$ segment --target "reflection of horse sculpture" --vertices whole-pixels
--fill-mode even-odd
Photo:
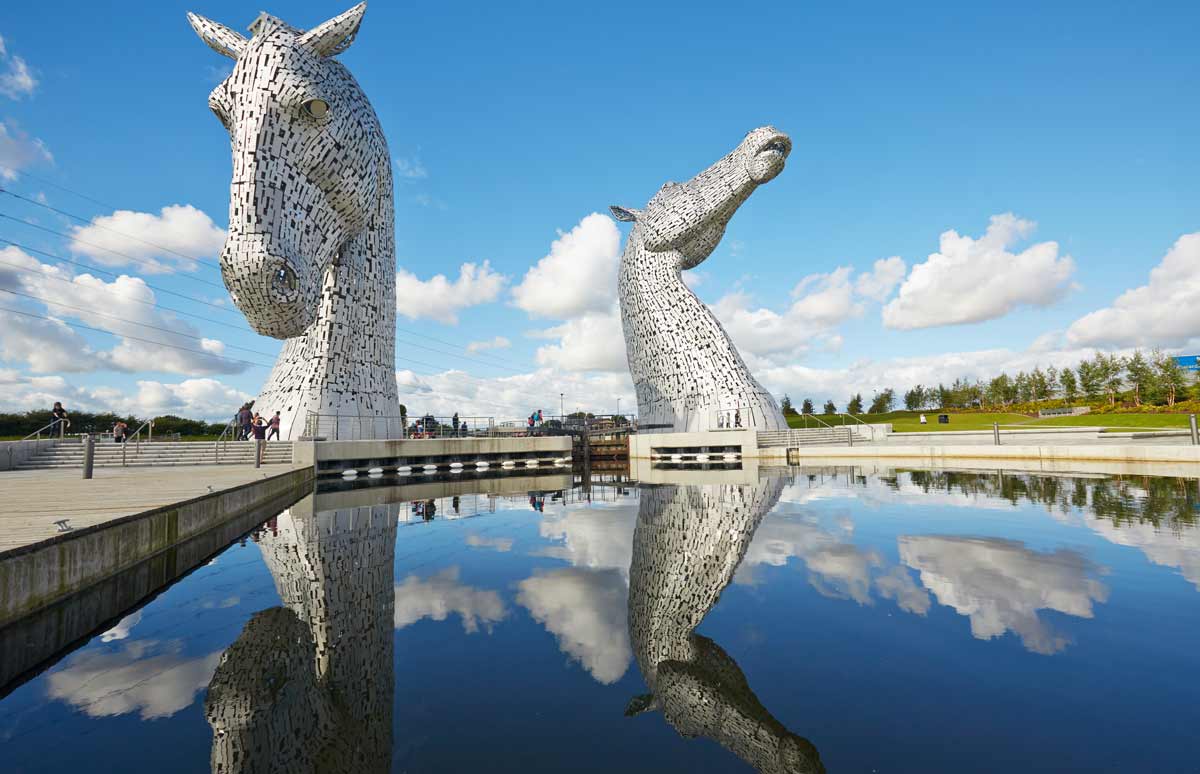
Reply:
[[[731,580],[764,514],[777,503],[784,482],[776,478],[756,485],[664,486],[642,490],[630,572],[629,613],[630,637],[639,668],[652,693],[634,698],[626,712],[631,715],[659,708],[668,722],[683,735],[711,737],[761,772],[825,772],[816,749],[809,741],[790,732],[761,705],[735,661],[715,642],[694,632]]]
[[[681,270],[693,268],[708,257],[720,241],[733,214],[759,186],[780,174],[791,149],[791,139],[769,126],[751,131],[739,146],[721,160],[686,183],[666,183],[642,211],[619,207],[610,208],[619,220],[634,221],[621,262],[619,276],[620,303],[630,371],[637,392],[640,425],[680,431],[703,431],[736,425],[767,431],[788,428],[775,399],[754,379],[718,320],[682,281]]]
[[[204,708],[213,731],[212,770],[224,774],[242,772],[382,772],[390,770],[392,741],[394,607],[394,547],[398,505],[369,506],[313,514],[311,497],[278,518],[276,534],[263,534],[261,548],[284,606],[261,611],[247,623],[237,641],[224,653],[210,684]]]
[[[395,314],[395,274],[392,175],[388,149],[376,115],[352,75],[333,57],[350,46],[366,8],[364,3],[304,33],[265,13],[251,26],[251,39],[215,22],[189,13],[191,26],[212,49],[235,60],[231,75],[213,90],[208,103],[231,135],[233,162],[228,237],[220,258],[222,273],[233,300],[258,333],[288,340],[256,402],[266,412],[281,411],[281,437],[294,437],[309,411],[347,416],[397,416],[399,411],[394,364]],[[374,423],[351,424],[348,437],[375,432]]]

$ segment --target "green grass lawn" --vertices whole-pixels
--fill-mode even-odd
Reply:
[[[992,429],[993,423],[999,422],[1002,429],[1036,429],[1040,427],[1105,427],[1114,432],[1161,429],[1185,429],[1189,426],[1187,414],[1092,414],[1070,417],[1039,418],[1016,413],[939,412],[935,410],[924,412],[929,424],[921,425],[918,420],[922,412],[898,411],[875,415],[855,415],[866,423],[892,423],[894,432],[919,432]],[[837,426],[849,421],[840,416],[816,415],[824,422]],[[803,417],[792,416],[788,418],[790,427],[803,428],[805,424]],[[938,413],[947,413],[950,417],[949,424],[937,424]],[[810,418],[807,427],[819,427],[817,423]]]

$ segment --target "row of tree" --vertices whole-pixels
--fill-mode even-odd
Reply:
[[[1040,367],[1014,374],[1001,373],[985,381],[959,378],[949,385],[926,386],[918,384],[903,393],[903,407],[910,411],[940,408],[1001,408],[1053,400],[1099,402],[1114,406],[1120,401],[1127,401],[1134,406],[1161,405],[1172,407],[1197,387],[1195,378],[1174,357],[1155,350],[1149,353],[1137,350],[1128,356],[1100,353],[1071,367]],[[895,406],[896,392],[890,388],[875,393],[865,413],[875,414],[890,412]],[[813,401],[806,398],[797,412],[789,397],[785,395],[783,401],[784,414],[815,414]],[[863,414],[864,401],[860,392],[847,401],[846,412],[853,414]],[[835,414],[838,410],[831,399],[825,402],[824,413]]]
[[[131,430],[140,426],[146,420],[132,415],[120,415],[109,412],[92,412],[69,410],[69,422],[68,433],[109,433],[118,421],[124,421]],[[222,423],[212,423],[171,415],[154,417],[154,433],[164,435],[178,433],[183,436],[219,435],[226,426]],[[34,433],[48,425],[53,418],[49,410],[19,413],[0,413],[0,436],[21,437]]]

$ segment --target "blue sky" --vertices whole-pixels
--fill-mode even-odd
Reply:
[[[850,392],[1072,361],[1098,348],[1194,349],[1200,334],[1200,245],[1184,238],[1200,230],[1200,150],[1183,136],[1200,124],[1195,94],[1200,67],[1192,33],[1200,16],[1195,4],[1156,4],[1151,14],[1122,4],[882,4],[846,10],[797,3],[750,11],[727,4],[384,3],[375,1],[344,61],[358,79],[382,120],[397,165],[397,262],[403,272],[398,366],[406,405],[517,416],[566,392],[580,405],[607,411],[617,395],[632,405],[608,292],[594,285],[550,316],[514,305],[513,293],[562,233],[580,230],[539,273],[563,283],[563,268],[578,260],[580,278],[615,265],[611,224],[582,220],[614,203],[640,208],[666,180],[685,180],[731,149],[749,129],[769,123],[791,134],[795,147],[784,173],[741,207],[716,253],[699,267],[694,288],[714,308],[758,375],[773,391],[843,403]],[[5,47],[0,69],[0,158],[4,188],[91,220],[129,209],[149,216],[106,221],[117,249],[142,256],[145,244],[120,241],[135,235],[211,261],[220,238],[197,221],[162,222],[162,207],[186,204],[225,227],[230,166],[227,134],[207,108],[207,95],[230,65],[196,38],[184,18],[189,9],[243,31],[259,7],[207,1],[125,3],[119,13],[89,3],[9,7],[0,25]],[[67,362],[50,354],[73,341],[9,316],[0,335],[1,408],[33,408],[60,394],[76,405],[216,415],[261,384],[265,368],[213,367],[213,358],[159,357],[154,347],[74,328],[96,355]],[[215,267],[147,274],[140,265],[101,252],[112,271],[218,303],[223,297]],[[279,342],[194,319],[192,333],[222,342],[212,352],[269,364]],[[95,264],[86,246],[1,218],[0,238]],[[0,213],[69,234],[75,221],[1,195]],[[320,2],[266,8],[299,28],[311,27],[351,5]],[[944,231],[980,240],[994,216],[1002,216],[990,243],[961,243],[930,263]],[[155,293],[154,301],[239,325],[241,316]],[[45,303],[1,293],[2,307],[46,315]],[[462,264],[486,262],[485,282],[458,284]],[[468,356],[463,347],[498,336],[511,345]],[[440,273],[450,284],[454,323],[432,278]],[[1150,274],[1179,242],[1172,261],[1153,281]],[[130,305],[117,298],[108,313],[128,317]],[[77,324],[85,319],[57,307],[52,315]]]

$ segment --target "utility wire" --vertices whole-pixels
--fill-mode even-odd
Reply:
[[[44,256],[51,259],[67,263],[116,278],[122,276],[117,272],[81,262],[52,253],[1,237],[0,243],[8,244],[22,250]],[[146,282],[148,288],[220,310],[224,312],[241,315],[239,311],[192,296]]]
[[[0,218],[12,221],[26,227],[36,229],[71,241],[80,244],[89,246],[126,259],[144,267],[153,266],[152,262],[147,259],[140,258],[100,245],[80,239],[72,235],[14,217],[5,213],[0,213]],[[192,281],[202,283],[225,291],[224,285],[187,274],[181,276]]]
[[[173,330],[165,327],[130,320],[113,315],[67,304],[41,296],[12,290],[0,287],[0,292],[3,292],[40,301],[50,305],[107,318],[131,325],[135,325],[165,332],[176,336],[203,341],[204,337]],[[225,344],[225,346],[270,358],[276,357],[276,355],[231,344]],[[106,331],[115,335],[123,336],[125,334]]]
[[[58,319],[48,316],[4,307],[0,307],[0,312],[7,312],[33,318],[57,322],[76,328],[102,333],[141,342],[209,356],[221,360],[240,363],[254,367],[271,368],[271,366],[238,358],[233,358],[215,354],[204,350],[199,350],[147,339],[121,334],[117,334],[104,329]]]

